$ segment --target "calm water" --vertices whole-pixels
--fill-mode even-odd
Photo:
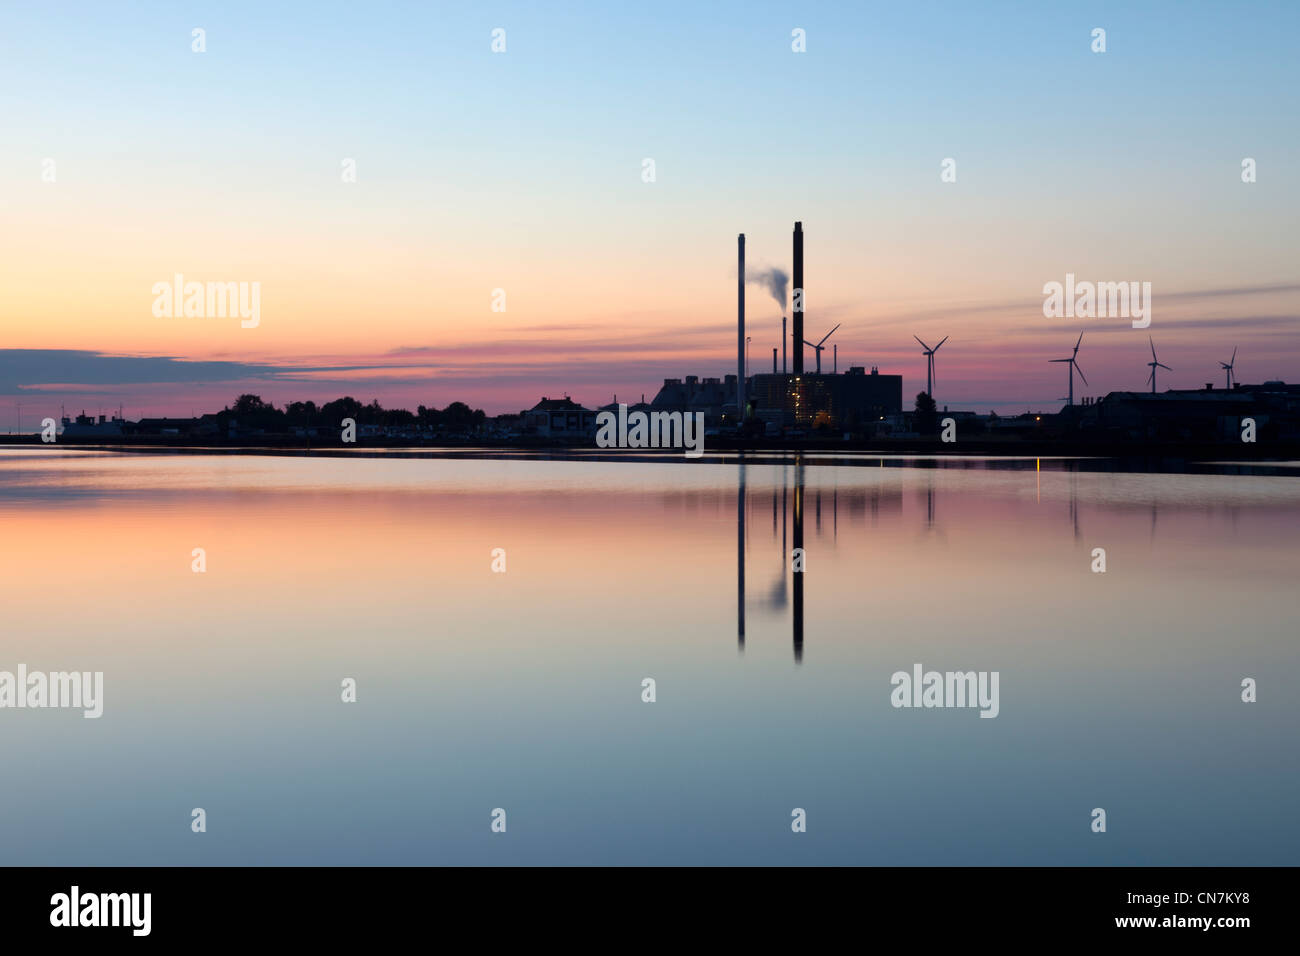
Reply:
[[[0,450],[0,669],[104,671],[104,717],[89,721],[73,710],[0,709],[0,747],[4,760],[0,853],[7,864],[439,864],[443,863],[1300,864],[1296,530],[1300,529],[1300,476],[1116,473],[1059,462],[856,460],[662,461],[121,454]],[[1000,714],[890,706],[892,673],[926,669],[1000,672]],[[788,553],[800,535],[806,555],[801,632]],[[1258,703],[1240,702],[1244,677],[1258,679]],[[207,810],[207,833],[190,832],[191,808]],[[1092,808],[1106,808],[1107,833],[1090,832]],[[357,680],[357,703],[340,702],[343,678]],[[807,833],[790,832],[794,807],[807,810]],[[496,807],[507,810],[507,833],[489,831]],[[1093,548],[1106,549],[1107,573],[1092,573]],[[207,573],[191,571],[193,548],[206,549]],[[506,549],[506,573],[491,572],[492,549]],[[642,678],[655,679],[657,701],[642,703]]]

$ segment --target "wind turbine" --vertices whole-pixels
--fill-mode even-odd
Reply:
[[[1167,370],[1173,370],[1165,364],[1159,363],[1155,352],[1153,343],[1149,335],[1149,340],[1153,357],[1153,361],[1146,364],[1151,368],[1151,372],[1149,380],[1151,383],[1153,396],[1156,392],[1156,368],[1164,368]]]
[[[1077,370],[1085,385],[1087,384],[1086,379],[1077,364],[1076,358],[1081,342],[1083,332],[1081,332],[1071,357],[1049,360],[1050,363],[1068,363],[1069,381],[1069,389],[1067,401],[1068,405],[1073,405],[1073,374]]]
[[[1227,383],[1226,388],[1231,391],[1234,376],[1233,372],[1237,347],[1234,346],[1234,350],[1232,357],[1228,363],[1219,362],[1221,368],[1225,370]]]
[[[933,399],[933,392],[932,388],[935,375],[935,366],[934,355],[946,340],[950,336],[946,336],[937,345],[932,348],[914,335],[914,337],[922,346],[924,350],[923,354],[927,357],[927,393]]]
[[[842,323],[839,323],[829,332],[823,338],[819,343],[815,344],[805,340],[805,344],[811,347],[815,350],[816,362],[816,373],[820,375],[820,357],[824,347],[824,342],[839,328]]]

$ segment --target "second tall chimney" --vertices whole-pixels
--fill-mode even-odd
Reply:
[[[804,320],[803,283],[803,234],[801,222],[796,222],[794,226],[793,241],[793,311],[793,374],[800,377],[803,373]]]
[[[745,416],[745,252],[745,234],[738,234],[738,363],[737,386],[737,407],[738,419],[743,423]]]

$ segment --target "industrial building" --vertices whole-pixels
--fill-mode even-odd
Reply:
[[[1212,384],[1197,390],[1169,390],[1160,393],[1142,392],[1112,392],[1090,404],[1066,406],[1056,418],[1067,433],[1075,432],[1101,438],[1156,441],[1219,441],[1240,442],[1243,418],[1254,419],[1260,440],[1300,440],[1300,385],[1271,381],[1260,384],[1234,384],[1232,389],[1214,388]]]
[[[897,375],[881,375],[876,368],[852,367],[844,374],[806,374],[802,376],[764,373],[750,376],[746,385],[748,418],[771,425],[778,429],[806,429],[826,427],[842,431],[866,431],[875,429],[873,423],[899,414],[902,408],[902,377]],[[683,378],[667,378],[646,411],[704,412],[707,425],[734,424],[738,421],[736,413],[736,376],[729,375],[722,379],[690,375]]]
[[[655,411],[703,412],[707,426],[717,426],[726,419],[734,422],[737,399],[737,375],[728,375],[722,379],[689,375],[682,378],[667,378],[654,398],[644,410]]]
[[[898,375],[881,375],[874,366],[868,374],[864,367],[854,365],[845,375],[808,373],[801,375],[764,374],[752,376],[750,382],[752,417],[782,428],[797,429],[828,427],[838,431],[874,431],[875,423],[902,412],[902,378]]]

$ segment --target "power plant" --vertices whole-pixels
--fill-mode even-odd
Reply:
[[[823,373],[822,354],[842,324],[836,324],[815,343],[805,337],[807,293],[804,269],[805,235],[801,220],[792,228],[791,275],[776,267],[746,271],[746,234],[737,236],[737,365],[735,374],[720,378],[668,378],[652,401],[637,407],[646,410],[704,412],[707,426],[751,437],[811,437],[813,432],[862,438],[921,438],[934,426],[904,409],[902,376],[881,374],[875,366],[851,365],[843,375],[838,370],[838,343],[832,344],[832,371]],[[956,419],[966,434],[1002,437],[1083,430],[1117,435],[1131,433],[1143,419],[1154,419],[1155,404],[1147,402],[1131,414],[1131,393],[1112,393],[1104,399],[1084,398],[1082,406],[1075,403],[1074,377],[1089,385],[1077,359],[1083,336],[1080,332],[1070,356],[1046,360],[1067,366],[1067,390],[1062,411],[1055,415],[1029,413],[1005,418],[937,406],[934,413]],[[1257,394],[1235,383],[1235,347],[1229,361],[1217,363],[1226,375],[1226,392],[1164,393],[1159,402],[1160,410],[1188,407],[1206,409],[1208,400],[1222,398],[1227,412],[1248,404],[1291,416],[1292,392],[1283,393],[1267,382]],[[772,371],[749,375],[747,345],[755,336],[752,317],[746,315],[746,284],[764,285],[781,308],[781,338],[779,370],[777,348],[772,348]],[[945,335],[933,346],[914,335],[926,361],[925,390],[934,400],[936,354],[950,337]],[[1156,398],[1156,370],[1170,367],[1159,361],[1150,338],[1150,396]],[[805,370],[805,346],[814,351],[814,370]],[[1223,432],[1226,411],[1219,410],[1218,430]],[[792,280],[792,302],[786,299],[787,279]]]
[[[838,374],[838,343],[833,345],[833,372],[823,375],[820,360],[830,338],[841,326],[837,324],[816,343],[805,341],[804,234],[801,222],[795,222],[792,236],[793,319],[786,339],[788,316],[781,317],[781,363],[777,371],[777,348],[773,348],[772,373],[748,374],[746,358],[747,326],[745,288],[748,281],[764,284],[783,307],[787,275],[778,268],[746,273],[746,237],[742,232],[737,239],[737,366],[735,375],[728,375],[722,380],[689,375],[682,378],[667,378],[646,410],[702,411],[713,425],[731,425],[753,435],[798,434],[813,428],[860,432],[875,431],[877,424],[902,412],[902,377],[897,375],[882,375],[873,367],[868,374],[865,366],[852,366],[844,375]],[[804,372],[804,345],[815,351],[815,372]],[[787,347],[793,350],[787,372]]]
[[[790,429],[796,433],[813,428],[827,428],[839,431],[874,431],[876,423],[902,412],[902,377],[895,375],[881,375],[874,367],[869,374],[864,366],[853,366],[843,375],[838,374],[837,343],[834,347],[834,368],[831,374],[823,374],[820,360],[828,339],[841,327],[838,323],[816,343],[805,340],[806,296],[804,265],[804,234],[802,222],[795,222],[792,237],[792,325],[789,344],[793,347],[790,373],[783,360],[781,373],[751,375],[747,386],[748,405],[741,406],[746,425],[757,431],[759,421],[767,434],[779,434]],[[804,345],[814,350],[817,371],[810,374],[804,370]],[[782,352],[786,346],[786,319],[782,316]]]

